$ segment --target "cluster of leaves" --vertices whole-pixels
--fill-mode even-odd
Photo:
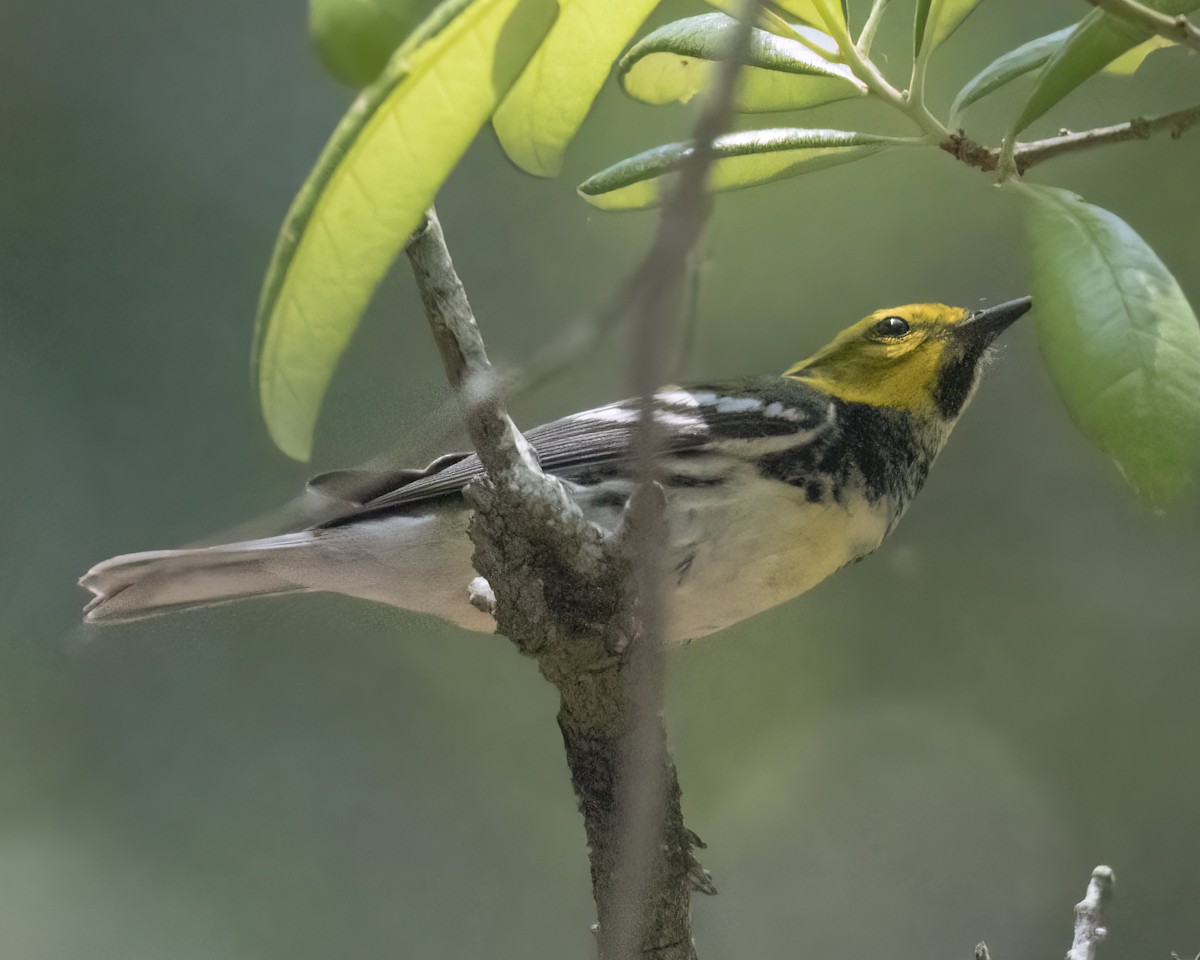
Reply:
[[[1031,252],[1043,356],[1065,404],[1082,431],[1112,456],[1131,484],[1155,504],[1169,503],[1191,484],[1200,454],[1200,326],[1177,282],[1151,249],[1124,221],[1070,193],[1024,182],[1019,134],[1077,87],[1103,70],[1132,72],[1149,51],[1167,43],[1150,24],[1092,9],[1075,24],[1003,54],[961,88],[945,120],[932,114],[923,96],[929,59],[975,9],[981,0],[916,0],[913,53],[907,90],[895,88],[870,56],[873,36],[889,0],[875,0],[857,37],[852,36],[846,6],[837,0],[777,0],[753,6],[738,0],[708,0],[711,11],[667,24],[629,44],[660,0],[444,0],[385,60],[380,47],[395,41],[414,0],[312,0],[312,27],[324,60],[341,76],[357,83],[376,73],[338,126],[286,218],[268,273],[259,309],[256,355],[261,401],[271,434],[286,453],[307,460],[319,406],[336,363],[375,288],[442,184],[481,128],[490,121],[503,148],[518,167],[537,176],[553,176],[612,68],[627,95],[649,104],[686,103],[702,91],[716,63],[736,54],[742,60],[736,108],[744,113],[796,111],[845,99],[873,97],[904,115],[917,129],[910,137],[856,131],[788,127],[732,132],[716,139],[708,184],[712,191],[746,188],[903,148],[947,149],[970,106],[1021,76],[1035,77],[999,148],[958,158],[995,173],[1022,207]],[[588,203],[608,211],[657,206],[666,183],[694,148],[690,143],[668,143],[622,161],[585,180],[578,192]],[[1143,0],[1142,8],[1176,17],[1200,7],[1200,0]],[[756,15],[748,45],[736,19]]]

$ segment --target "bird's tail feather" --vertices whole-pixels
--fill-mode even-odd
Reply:
[[[95,595],[86,608],[86,620],[90,622],[126,622],[167,613],[183,608],[206,607],[245,598],[299,592],[309,588],[278,576],[265,561],[282,550],[302,549],[313,542],[313,534],[305,532],[264,539],[205,547],[155,551],[123,555],[105,561],[92,568],[79,582]]]

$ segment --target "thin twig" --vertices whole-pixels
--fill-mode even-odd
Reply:
[[[526,362],[495,370],[489,387],[507,401],[526,395],[560,376],[627,320],[633,293],[633,277],[618,286],[615,292],[597,308],[568,321],[560,333],[535,351]],[[446,444],[457,436],[458,421],[449,416],[457,403],[457,397],[451,397],[413,428],[397,446],[406,451],[423,450],[431,456],[444,449]],[[382,470],[396,467],[393,452],[370,460],[363,468]]]
[[[1200,104],[1169,113],[1147,118],[1135,118],[1123,123],[1079,132],[1068,133],[1046,139],[1016,144],[1014,155],[1018,173],[1023,173],[1031,167],[1064,154],[1078,152],[1109,144],[1137,140],[1146,140],[1157,134],[1166,133],[1176,140],[1195,125],[1200,124]],[[988,172],[997,170],[1001,151],[980,144],[959,132],[939,143],[940,148],[966,164]]]
[[[493,371],[467,296],[453,265],[436,212],[430,209],[405,246],[432,331],[450,383],[462,404],[466,428],[497,495],[510,510],[534,516],[549,528],[540,535],[549,558],[563,565],[563,576],[596,577],[601,559],[601,534],[586,520],[559,480],[542,472],[534,451],[509,417],[501,393],[492,388]],[[521,646],[523,637],[510,636]]]
[[[682,333],[676,360],[673,366],[677,368],[684,366],[691,357],[695,349],[701,316],[701,304],[704,276],[706,269],[706,254],[702,246],[697,246],[688,257],[682,309]]]
[[[473,443],[488,473],[494,478],[525,473],[531,478],[543,477],[540,468],[528,445],[507,414],[502,397],[490,387],[494,374],[466,294],[453,266],[436,213],[431,209],[408,241],[406,248],[430,325],[451,385],[466,407],[465,421]]]
[[[1111,16],[1127,24],[1139,27],[1162,36],[1172,41],[1200,50],[1200,29],[1190,22],[1186,15],[1173,16],[1162,13],[1134,0],[1086,0],[1091,4],[1102,9]]]
[[[665,600],[662,573],[665,556],[665,501],[656,482],[656,456],[661,446],[653,395],[668,377],[674,352],[670,347],[678,336],[688,258],[697,245],[712,206],[706,188],[715,139],[727,130],[732,117],[739,74],[750,45],[760,0],[744,0],[738,11],[739,26],[715,75],[695,127],[691,151],[664,203],[655,238],[636,274],[630,316],[635,332],[633,388],[642,401],[634,443],[638,486],[626,515],[632,523],[628,538],[633,555],[638,558],[632,591],[637,603],[639,634],[630,651],[629,700],[634,710],[632,735],[626,740],[622,804],[627,816],[616,881],[623,891],[608,930],[601,921],[601,949],[617,957],[632,958],[652,915],[642,892],[651,876],[649,854],[663,846],[664,823],[658,811],[671,811],[678,802],[678,787],[673,788],[674,769],[662,760],[665,751],[662,718],[662,640],[665,634]],[[698,863],[693,871],[705,879],[702,888],[712,886]],[[695,956],[689,937],[686,955]]]
[[[682,825],[678,781],[667,748],[661,714],[663,603],[659,574],[665,533],[662,490],[654,481],[655,427],[652,396],[669,364],[667,347],[678,328],[682,278],[711,206],[705,188],[715,139],[729,124],[739,67],[749,43],[758,0],[747,0],[741,26],[697,124],[694,149],[666,203],[653,244],[629,283],[629,313],[640,335],[633,379],[644,404],[635,442],[640,479],[622,527],[607,539],[584,520],[578,507],[555,479],[541,474],[535,456],[508,417],[477,328],[432,211],[406,248],[450,381],[465,404],[467,427],[489,477],[466,491],[476,510],[471,532],[476,548],[474,564],[484,579],[473,582],[473,595],[494,610],[500,631],[537,659],[544,675],[558,686],[562,700],[559,723],[589,842],[601,958],[623,960],[647,955],[668,960],[694,960],[688,899],[692,888],[716,892],[691,852],[700,841]]]
[[[1075,906],[1075,922],[1073,942],[1065,960],[1095,960],[1097,946],[1107,935],[1102,914],[1103,907],[1111,896],[1115,880],[1113,872],[1108,866],[1097,866],[1093,871],[1085,897]]]
[[[1170,113],[1148,118],[1136,118],[1121,124],[1025,143],[1018,144],[1015,150],[1015,157],[1020,171],[1062,154],[1094,148],[1098,146],[1132,140],[1145,140],[1159,133],[1167,133],[1174,139],[1178,139],[1188,130],[1200,122],[1200,104]]]

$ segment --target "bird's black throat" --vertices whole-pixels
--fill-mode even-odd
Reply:
[[[765,455],[757,460],[760,475],[804,489],[808,501],[846,503],[852,490],[860,490],[872,504],[885,497],[889,499],[898,516],[923,485],[937,448],[910,413],[894,408],[875,406],[835,398],[835,425],[827,434],[795,447]]]

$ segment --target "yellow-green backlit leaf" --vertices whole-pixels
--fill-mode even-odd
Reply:
[[[860,159],[892,146],[909,145],[912,141],[876,135],[833,130],[784,128],[746,131],[725,135],[714,140],[714,159],[709,171],[708,190],[718,192],[739,189],[799,175]],[[579,186],[579,193],[592,205],[604,210],[631,210],[657,206],[663,200],[663,191],[671,174],[677,171],[694,149],[692,143],[676,143],[658,147],[622,161],[596,174]]]
[[[914,22],[914,56],[918,54],[927,41],[930,45],[930,53],[954,32],[977,6],[980,0],[918,0]]]
[[[1148,38],[1150,31],[1110,17],[1098,7],[1083,18],[1060,48],[1048,61],[1039,74],[1033,91],[1009,131],[1009,139],[1013,138],[1086,80]],[[1200,6],[1200,0],[1141,0],[1145,5],[1157,11],[1171,16],[1189,13]]]
[[[360,95],[335,131],[287,214],[268,269],[258,311],[255,353],[260,400],[269,432],[282,451],[300,460],[309,459],[315,421],[333,370],[372,294],[441,185],[549,29],[557,9],[554,0],[450,0],[437,9],[394,56],[379,79]]]
[[[1019,192],[1033,260],[1033,291],[1041,349],[1056,387],[1075,423],[1094,443],[1112,457],[1130,484],[1153,504],[1163,506],[1178,498],[1195,480],[1200,460],[1200,326],[1177,281],[1142,238],[1120,218],[1064,190],[1023,185]]]
[[[766,7],[760,7],[757,22],[758,27],[776,35],[794,38],[794,31],[791,25],[773,11]],[[742,5],[739,0],[707,0],[708,4],[736,19],[741,13]]]
[[[774,5],[786,12],[789,16],[823,31],[827,29],[826,22],[820,11],[821,5],[828,3],[827,10],[844,28],[845,22],[845,5],[827,0],[787,0]],[[760,8],[758,27],[781,36],[790,36],[793,32],[791,26],[769,7],[764,6]],[[742,0],[707,0],[708,4],[732,17],[738,18],[745,6]]]
[[[1156,34],[1111,62],[1104,68],[1104,72],[1120,76],[1131,76],[1139,70],[1148,56],[1156,51],[1175,46],[1174,41],[1160,35]]]
[[[493,124],[503,149],[518,167],[537,176],[555,176],[560,170],[565,150],[578,130],[622,49],[657,5],[660,0],[561,0],[561,11],[552,29],[493,117]]]
[[[987,66],[960,90],[951,108],[951,116],[956,117],[971,104],[1017,78],[1041,67],[1056,53],[1076,27],[1071,26],[1031,41],[1006,53]]]
[[[624,90],[635,99],[654,104],[689,101],[706,87],[713,66],[727,55],[741,26],[737,20],[715,12],[670,23],[644,37],[621,60],[617,71]],[[745,112],[796,110],[866,94],[866,88],[847,67],[824,60],[800,43],[755,28],[739,79],[736,108]],[[830,37],[809,27],[795,26],[813,41],[837,47]]]

